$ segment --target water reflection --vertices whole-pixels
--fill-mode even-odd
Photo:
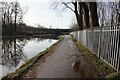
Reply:
[[[26,42],[26,40],[20,39],[10,38],[8,39],[6,38],[2,40],[2,61],[1,65],[6,66],[10,69],[12,67],[17,67],[18,63],[19,65],[20,60],[26,61],[25,60],[27,59],[27,55],[26,57],[25,54],[23,52],[23,47],[25,46]]]
[[[49,39],[41,38],[3,38],[1,42],[0,40],[0,43],[2,43],[2,53],[0,53],[2,60],[2,62],[0,62],[0,68],[2,68],[2,76],[14,71],[19,67],[27,60],[32,57],[36,55],[40,52],[42,51],[52,44],[58,40]]]

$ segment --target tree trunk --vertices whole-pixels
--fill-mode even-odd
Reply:
[[[119,15],[118,19],[118,23],[120,26],[120,13],[117,15]],[[119,2],[119,11],[120,9],[120,0]]]
[[[17,19],[17,6],[18,8],[17,1],[14,8],[15,8],[15,18],[14,23],[15,29],[15,33],[16,35],[16,31]]]
[[[83,21],[84,23],[83,18],[83,8],[80,1],[79,4],[79,12],[80,20],[81,28],[80,28],[82,31],[83,27]]]
[[[90,13],[89,17],[90,15],[90,26],[93,30],[93,27],[99,26],[97,13],[97,6],[96,2],[88,2],[88,4]]]
[[[78,12],[78,2],[75,2],[74,5],[75,11],[74,11],[77,21],[79,29],[80,30],[84,29],[82,27],[82,18],[80,14]]]
[[[85,15],[84,13],[85,23],[86,28],[89,28],[90,27],[89,20],[89,11],[88,6],[85,2],[81,2],[81,4],[83,8]]]
[[[15,20],[14,24],[15,28],[15,33],[16,31],[16,26],[17,22],[16,24],[17,14],[15,12]]]
[[[5,27],[6,25],[6,13],[4,13],[2,19],[2,27]]]

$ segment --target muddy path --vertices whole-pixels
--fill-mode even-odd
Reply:
[[[43,60],[37,64],[38,65],[33,66],[33,68],[27,72],[27,74],[22,78],[93,78],[98,77],[99,74],[97,72],[93,65],[93,64],[90,63],[89,59],[86,58],[82,53],[78,52],[77,48],[74,43],[71,39],[70,36],[66,36],[62,42],[60,44],[53,52],[52,54],[48,56]]]

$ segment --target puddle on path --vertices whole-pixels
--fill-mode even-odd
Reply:
[[[74,71],[78,73],[79,71],[80,63],[81,62],[77,61],[72,64],[72,69],[73,67]]]

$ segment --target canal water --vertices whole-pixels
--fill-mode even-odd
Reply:
[[[50,39],[34,37],[35,38],[14,38],[10,37],[12,38],[8,37],[10,38],[3,38],[0,42],[1,45],[2,43],[2,49],[0,53],[0,59],[1,57],[0,64],[0,78],[5,75],[9,73],[13,72],[21,66],[24,62],[38,54],[40,52],[44,50],[57,41],[57,39]]]

